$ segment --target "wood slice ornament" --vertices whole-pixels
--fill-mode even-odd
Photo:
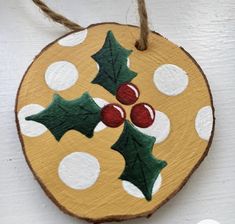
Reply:
[[[137,27],[111,23],[93,25],[83,31],[70,33],[47,46],[35,59],[27,71],[19,88],[16,103],[16,120],[20,138],[26,159],[35,176],[46,193],[62,210],[74,216],[94,222],[123,220],[150,215],[179,191],[206,155],[211,144],[214,127],[214,111],[212,98],[207,80],[201,69],[192,57],[182,48],[175,45],[157,33],[151,32],[149,36],[149,48],[145,51],[138,51],[133,44],[139,35]]]

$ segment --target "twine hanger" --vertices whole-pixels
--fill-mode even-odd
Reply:
[[[148,21],[148,17],[145,2],[145,0],[137,0],[138,4],[138,9],[140,20],[140,35],[139,40],[136,41],[135,45],[137,49],[143,51],[147,49],[148,47],[148,40],[149,32]],[[55,22],[59,23],[70,29],[75,31],[79,31],[85,29],[85,28],[63,16],[57,13],[48,7],[45,3],[40,0],[32,0],[45,14]]]

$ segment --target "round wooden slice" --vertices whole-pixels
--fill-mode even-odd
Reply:
[[[20,138],[26,159],[35,176],[46,193],[63,211],[77,217],[95,222],[121,220],[150,215],[179,191],[206,155],[212,140],[215,119],[212,98],[207,80],[201,69],[192,57],[182,48],[172,43],[157,33],[151,32],[148,51],[139,51],[133,46],[139,34],[138,28],[132,26],[113,24],[96,24],[83,31],[68,34],[47,46],[35,59],[27,71],[20,85],[16,101],[16,120]],[[96,126],[93,138],[89,138],[74,129],[65,133],[58,142],[55,137],[43,124],[30,120],[24,119],[28,116],[36,114],[48,107],[51,103],[55,92],[68,101],[79,97],[87,91],[101,108],[108,103],[115,103],[122,104],[112,94],[100,85],[91,83],[98,73],[99,67],[92,56],[102,48],[107,33],[110,29],[113,33],[116,39],[124,48],[133,50],[128,59],[128,65],[130,69],[138,74],[131,82],[138,88],[139,97],[136,103],[148,103],[155,111],[154,123],[148,128],[137,128],[141,132],[156,138],[152,153],[157,158],[167,162],[167,166],[163,169],[154,183],[151,200],[146,200],[142,192],[132,183],[119,178],[125,166],[125,161],[122,154],[110,148],[118,139],[123,130],[123,124],[116,128],[108,127],[101,122]],[[127,119],[131,122],[130,114],[133,105],[122,105]]]

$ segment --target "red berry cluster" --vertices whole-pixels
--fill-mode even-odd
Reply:
[[[138,103],[133,106],[131,110],[131,115],[130,113],[131,120],[135,125],[142,128],[146,128],[150,126],[154,122],[155,116],[155,111],[152,107],[152,106],[146,103]],[[124,109],[121,105],[115,103],[111,103],[103,107],[101,113],[101,119],[103,123],[109,127],[117,127],[121,125],[125,120],[126,116],[126,113]],[[117,90],[116,95],[117,100],[121,103],[125,105],[131,105],[135,103],[138,99],[140,95],[140,93],[136,85],[135,85],[131,83],[123,83],[125,84],[121,84]]]

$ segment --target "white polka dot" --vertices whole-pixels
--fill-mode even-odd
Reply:
[[[130,67],[130,59],[128,57],[127,62],[127,66]]]
[[[145,198],[142,192],[133,184],[128,181],[122,181],[122,185],[125,191],[129,194],[135,197],[140,198]],[[159,175],[155,182],[153,187],[152,194],[153,195],[160,189],[162,180],[161,174],[159,174]]]
[[[108,102],[100,98],[93,98],[93,99],[97,105],[101,108],[103,108],[106,104],[107,106]],[[98,132],[106,128],[107,126],[101,121],[100,121],[94,130],[94,132]]]
[[[159,91],[169,96],[173,96],[177,95],[181,93],[187,88],[188,84],[188,76],[186,72],[177,66],[175,65],[169,64],[165,64],[161,66],[155,71],[153,79],[154,83]]]
[[[94,132],[98,132],[103,130],[107,127],[101,120],[97,125],[94,130]]]
[[[45,108],[37,104],[30,104],[28,105],[23,107],[18,113],[18,117],[21,133],[29,137],[34,137],[42,135],[43,133],[47,131],[47,128],[43,125],[37,122],[33,121],[28,121],[24,119],[28,116],[30,116],[36,114],[40,112],[45,109]]]
[[[168,136],[170,132],[170,121],[168,117],[165,113],[155,110],[155,119],[153,123],[150,127],[146,128],[141,128],[136,126],[137,129],[141,131],[141,132],[150,136],[152,136],[156,138],[155,144],[163,142]]]
[[[97,105],[101,108],[108,104],[110,103],[105,100],[100,98],[93,98],[93,99]]]
[[[197,224],[221,224],[219,222],[211,219],[206,219],[201,221]]]
[[[97,70],[99,71],[100,68],[98,63],[96,63]]]
[[[78,75],[78,71],[76,68],[72,63],[65,61],[57,61],[59,62],[52,63],[47,69],[45,75],[45,80],[47,84],[49,87],[50,88],[56,91],[60,91],[65,90],[69,88],[75,84],[78,79],[79,73]]]
[[[92,186],[97,180],[99,176],[100,170],[100,166],[98,160],[93,156],[87,153],[83,152],[75,152],[66,156],[60,163],[58,169],[58,174],[62,181],[68,186],[72,188],[77,190],[81,190],[86,189]]]
[[[85,40],[87,36],[87,32],[88,32],[86,28],[85,30],[73,33],[59,40],[58,43],[62,46],[70,47],[75,46],[81,43]]]
[[[197,114],[196,116],[195,123],[195,128],[200,138],[204,139],[205,140],[209,140],[209,139],[211,135],[213,124],[213,114],[211,106],[206,106],[202,108],[201,108]]]

